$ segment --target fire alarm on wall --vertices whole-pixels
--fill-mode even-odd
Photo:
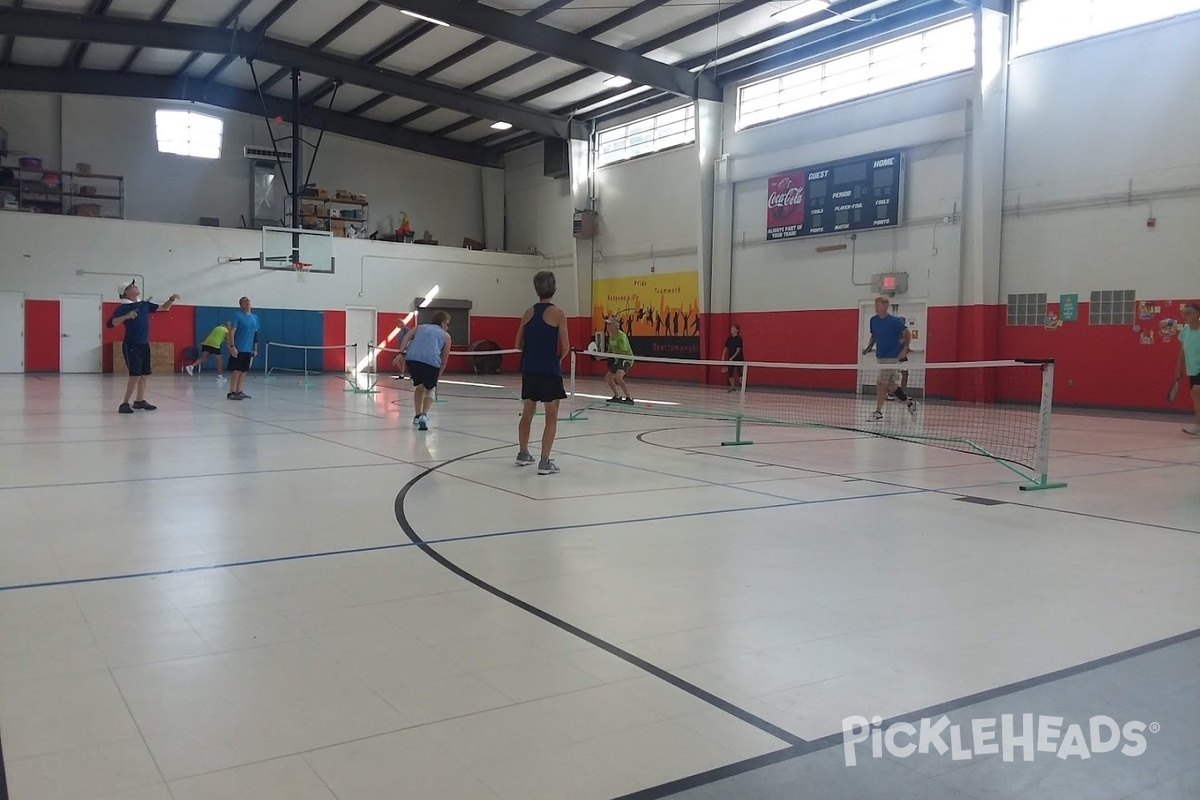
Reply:
[[[1156,217],[1148,217],[1145,225],[1149,228],[1156,228]]]

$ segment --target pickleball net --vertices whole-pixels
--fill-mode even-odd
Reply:
[[[755,425],[831,429],[917,443],[982,456],[1001,464],[1027,481],[1022,488],[1039,489],[1062,486],[1049,478],[1049,449],[1054,367],[1052,361],[999,361],[887,364],[818,364],[743,362],[635,357],[626,380],[634,404],[615,402],[603,378],[608,358],[628,358],[601,352],[572,352],[568,392],[569,418],[581,419],[592,413],[630,413],[731,422],[727,445],[749,444],[748,428]],[[882,378],[890,386],[900,383],[907,371],[905,394],[916,402],[912,409],[901,399],[884,399],[881,419],[875,419],[877,385]],[[729,386],[730,371],[741,375]]]

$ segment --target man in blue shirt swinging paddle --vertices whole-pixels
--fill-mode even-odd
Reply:
[[[889,391],[906,405],[910,414],[915,414],[917,405],[898,384],[896,365],[907,360],[912,336],[903,319],[889,314],[890,301],[885,297],[877,297],[874,303],[876,314],[870,319],[870,340],[863,351],[864,355],[875,349],[879,370],[877,382],[877,404],[870,421],[883,421],[883,407]]]
[[[149,342],[150,314],[168,311],[180,295],[174,294],[162,305],[140,300],[140,288],[132,281],[123,291],[121,296],[123,303],[114,310],[107,322],[107,327],[114,328],[119,324],[124,325],[124,332],[122,352],[128,371],[128,379],[123,401],[119,408],[120,414],[133,414],[135,409],[150,411],[158,408],[145,400],[146,379],[151,373],[151,351]],[[129,404],[136,391],[136,401]]]

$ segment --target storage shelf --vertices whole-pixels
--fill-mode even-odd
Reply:
[[[73,207],[87,203],[120,203],[115,218],[124,218],[124,178],[120,176],[73,172],[47,168],[29,169],[12,166],[0,165],[0,169],[11,171],[13,175],[13,182],[0,185],[0,191],[16,197],[16,208],[5,208],[11,211],[26,211],[37,210],[47,214],[72,215]],[[115,187],[109,186],[97,187],[110,190],[89,195],[78,190],[82,187],[105,181],[117,183]],[[59,186],[46,186],[42,181],[46,174],[58,176]],[[109,206],[104,218],[114,218]]]

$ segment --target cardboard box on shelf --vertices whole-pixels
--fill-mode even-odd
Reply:
[[[78,192],[80,196],[93,196],[98,194],[97,186],[85,185],[78,187]]]
[[[320,216],[320,210],[318,204],[304,203],[301,206],[301,217],[315,217]]]
[[[75,166],[75,172],[82,175],[90,175],[92,172],[92,165],[84,162],[78,162]]]
[[[93,217],[97,218],[101,217],[102,207],[98,204],[85,203],[74,205],[71,210],[72,215],[86,217]]]

